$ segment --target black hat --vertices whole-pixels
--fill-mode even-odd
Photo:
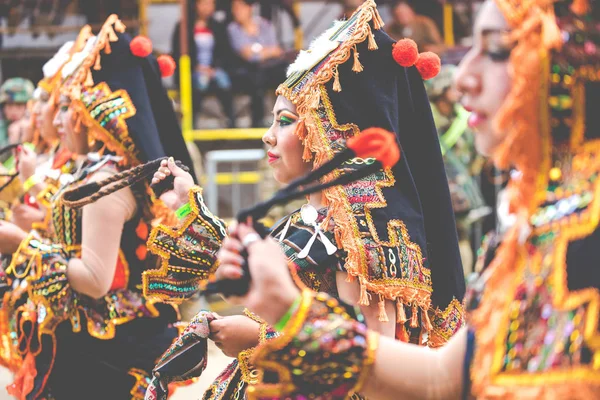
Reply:
[[[113,15],[107,21],[97,36],[90,38],[82,52],[73,56],[63,69],[64,84],[62,90],[70,96],[74,110],[82,123],[87,126],[91,138],[102,142],[108,150],[123,158],[122,164],[129,166],[134,165],[169,155],[179,159],[193,171],[191,159],[188,152],[171,102],[162,84],[160,72],[156,58],[149,52],[141,56],[133,54],[130,45],[132,40],[128,34],[119,32],[124,28],[117,17]]]
[[[308,51],[302,52],[288,71],[288,78],[277,91],[295,104],[299,115],[298,134],[305,144],[305,160],[313,159],[315,169],[345,148],[346,139],[367,128],[376,127],[395,132],[402,149],[402,157],[397,165],[350,184],[326,189],[323,193],[328,209],[328,215],[335,223],[334,233],[338,244],[347,254],[344,265],[349,275],[359,280],[361,288],[360,304],[369,304],[369,293],[379,295],[379,302],[385,298],[397,301],[397,321],[413,328],[421,325],[421,332],[428,332],[428,343],[433,346],[442,344],[465,322],[461,303],[465,288],[454,217],[437,133],[433,121],[421,74],[431,76],[439,66],[439,59],[430,54],[419,55],[413,42],[404,42],[394,51],[396,42],[380,29],[383,25],[373,0],[366,0],[347,21],[340,21],[313,42]],[[331,174],[336,176],[358,167],[369,160],[356,159]],[[407,340],[407,333],[404,329],[399,336]]]

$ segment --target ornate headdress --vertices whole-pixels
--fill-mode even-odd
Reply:
[[[598,249],[597,235],[600,216],[600,182],[597,178],[600,167],[600,125],[595,108],[599,95],[600,67],[598,1],[510,0],[495,0],[513,30],[510,34],[515,44],[510,57],[513,85],[495,121],[498,129],[505,134],[505,139],[493,156],[498,165],[515,167],[518,172],[512,176],[508,186],[512,209],[517,216],[517,223],[506,235],[486,275],[485,290],[477,308],[470,315],[470,322],[475,328],[477,344],[471,372],[474,393],[479,399],[487,396],[542,398],[550,393],[557,398],[592,398],[598,394],[598,366],[600,362],[600,335],[598,331],[598,319],[600,307],[600,282],[597,272]],[[568,328],[564,331],[558,329],[556,323]]]
[[[181,134],[175,113],[161,81],[161,72],[167,70],[159,65],[162,56],[157,60],[151,53],[151,44],[147,39],[133,40],[124,32],[125,28],[117,16],[112,15],[107,20],[97,35],[89,38],[82,50],[74,54],[69,61],[62,69],[62,78],[61,93],[71,99],[71,108],[76,119],[76,129],[83,125],[87,128],[90,138],[102,142],[107,150],[123,158],[120,164],[131,166],[146,161],[153,160],[168,154],[175,156],[185,164],[191,167],[191,161]]]
[[[419,54],[413,41],[395,42],[380,30],[383,24],[373,0],[366,0],[347,21],[340,21],[313,42],[308,50],[301,52],[288,71],[288,78],[276,91],[295,104],[299,117],[297,133],[305,145],[304,158],[317,168],[345,148],[347,139],[370,127],[379,127],[396,133],[403,152],[400,162],[394,168],[382,170],[359,181],[325,190],[322,194],[329,213],[323,226],[333,219],[335,236],[338,246],[346,252],[345,266],[350,279],[358,279],[361,287],[360,304],[369,304],[371,294],[376,295],[381,307],[386,298],[397,302],[397,321],[415,327],[422,326],[421,333],[428,332],[429,345],[440,345],[446,341],[463,322],[461,302],[464,292],[463,273],[458,249],[455,224],[437,135],[421,77],[432,77],[439,68],[439,58],[431,53]],[[370,159],[354,159],[321,179],[328,180],[351,171]],[[408,332],[402,329],[399,336],[408,341]],[[381,308],[380,319],[386,320],[385,310]]]

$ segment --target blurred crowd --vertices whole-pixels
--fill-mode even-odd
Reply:
[[[231,128],[236,127],[236,116],[233,99],[234,95],[243,94],[250,96],[251,123],[253,127],[265,127],[268,123],[265,114],[265,94],[285,79],[285,69],[295,57],[297,51],[285,47],[278,36],[272,18],[274,9],[283,10],[290,16],[294,27],[299,26],[299,20],[294,11],[290,0],[275,1],[243,0],[197,0],[189,10],[188,49],[191,60],[194,111],[198,114],[202,109],[203,99],[209,96],[216,96],[220,102],[227,126]],[[393,39],[412,38],[422,51],[433,51],[441,55],[446,49],[438,23],[432,17],[419,14],[414,1],[398,0],[377,2],[388,5],[389,17],[386,23],[386,31]],[[181,53],[181,26],[178,22],[172,36],[172,55],[177,61]],[[361,4],[363,0],[341,0],[342,11],[338,19],[345,19]]]

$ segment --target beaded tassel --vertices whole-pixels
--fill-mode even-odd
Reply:
[[[359,56],[358,51],[356,45],[354,47],[354,61],[353,65],[352,70],[353,71],[357,73],[362,72],[364,69],[363,65],[361,64],[359,60]]]
[[[386,312],[385,305],[385,298],[381,295],[380,294],[378,304],[379,310],[379,314],[378,318],[380,322],[389,322],[389,319]]]

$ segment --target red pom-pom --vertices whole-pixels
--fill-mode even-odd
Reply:
[[[157,59],[159,67],[161,74],[162,77],[168,77],[172,76],[176,68],[176,64],[172,57],[168,55],[162,55],[157,58]]]
[[[440,72],[441,68],[441,63],[440,59],[438,55],[432,52],[425,52],[420,54],[418,59],[416,63],[416,67],[424,80],[430,79],[436,76]]]
[[[404,67],[408,67],[412,66],[417,62],[419,55],[417,45],[413,40],[409,39],[404,39],[397,41],[393,47],[392,52],[393,59],[400,65]]]
[[[133,55],[140,57],[146,57],[152,53],[152,47],[153,49],[152,43],[150,39],[144,36],[136,36],[130,43],[130,49]]]
[[[348,139],[346,143],[347,147],[353,151],[357,157],[364,158],[376,158],[385,168],[394,166],[400,158],[400,151],[394,134],[384,129],[375,127],[366,129],[359,134]]]

